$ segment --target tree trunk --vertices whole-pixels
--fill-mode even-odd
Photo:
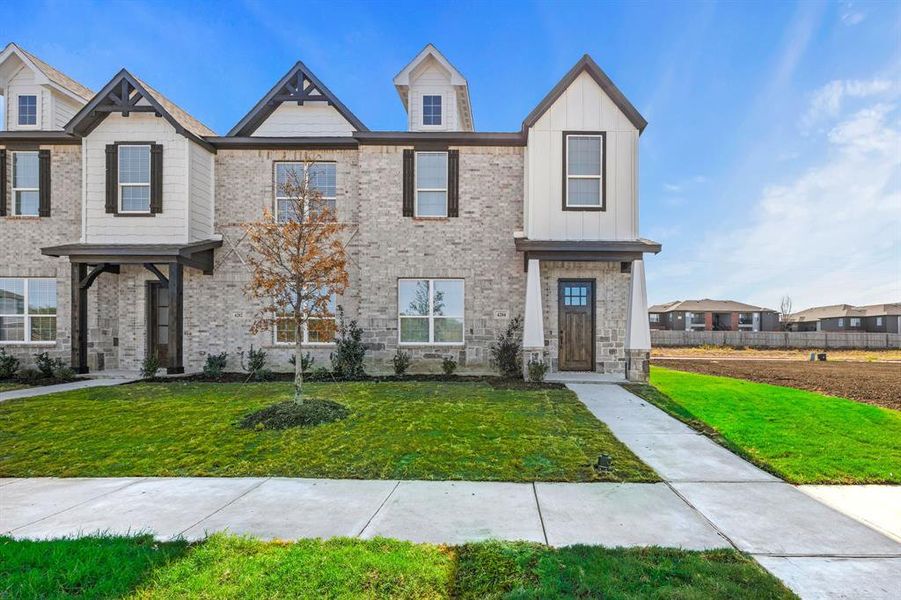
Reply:
[[[302,348],[303,334],[301,320],[295,319],[295,366],[294,389],[294,402],[299,405],[304,403],[302,394],[303,378],[303,371]]]

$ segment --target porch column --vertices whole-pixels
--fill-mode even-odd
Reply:
[[[632,262],[629,307],[627,322],[627,337],[626,341],[627,361],[626,376],[631,381],[647,382],[649,374],[649,359],[651,344],[647,305],[646,286],[643,260],[639,259]]]
[[[539,360],[544,360],[544,334],[539,259],[528,259],[526,293],[523,332],[523,361],[524,379],[528,379],[527,363],[530,359]]]
[[[87,287],[83,287],[82,283],[87,276],[87,265],[80,263],[71,263],[70,301],[70,327],[71,355],[70,366],[78,374],[88,373],[87,358]]]
[[[168,291],[169,302],[168,313],[168,358],[167,373],[172,374],[184,373],[183,359],[183,267],[180,263],[174,262],[169,264]]]

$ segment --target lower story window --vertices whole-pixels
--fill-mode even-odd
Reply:
[[[47,278],[0,278],[0,343],[47,343],[56,341],[57,301],[56,280]]]
[[[399,343],[404,344],[462,344],[464,340],[464,279],[400,279],[398,285]]]
[[[335,299],[332,295],[329,301],[326,315],[308,318],[304,324],[303,331],[303,344],[328,344],[334,341],[336,329],[336,306]],[[275,344],[295,345],[295,324],[293,318],[285,317],[278,320],[275,327]]]
[[[649,315],[649,319],[650,323],[659,323],[660,321],[660,314],[656,313],[650,313]]]

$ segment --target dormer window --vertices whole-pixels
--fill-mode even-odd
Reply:
[[[37,126],[37,95],[18,95],[18,125],[23,126]]]
[[[423,125],[441,126],[442,122],[442,97],[439,95],[423,95]]]
[[[150,203],[151,197],[150,191],[151,171],[151,148],[149,144],[141,145],[118,145],[119,213],[151,213]]]

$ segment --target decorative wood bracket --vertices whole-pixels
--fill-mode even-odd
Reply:
[[[289,79],[278,93],[270,101],[272,105],[276,105],[282,102],[296,102],[298,106],[303,105],[304,102],[313,101],[326,102],[330,105],[333,105],[327,94],[320,90],[317,86],[303,70],[298,69],[296,73]]]
[[[168,286],[169,282],[168,278],[164,275],[162,273],[154,264],[150,263],[144,263],[144,267],[149,271],[153,273],[164,286]]]
[[[103,263],[94,267],[88,274],[79,281],[79,288],[85,290],[91,287],[96,278],[103,273],[106,272],[118,274],[120,271],[120,266],[107,263]]]

